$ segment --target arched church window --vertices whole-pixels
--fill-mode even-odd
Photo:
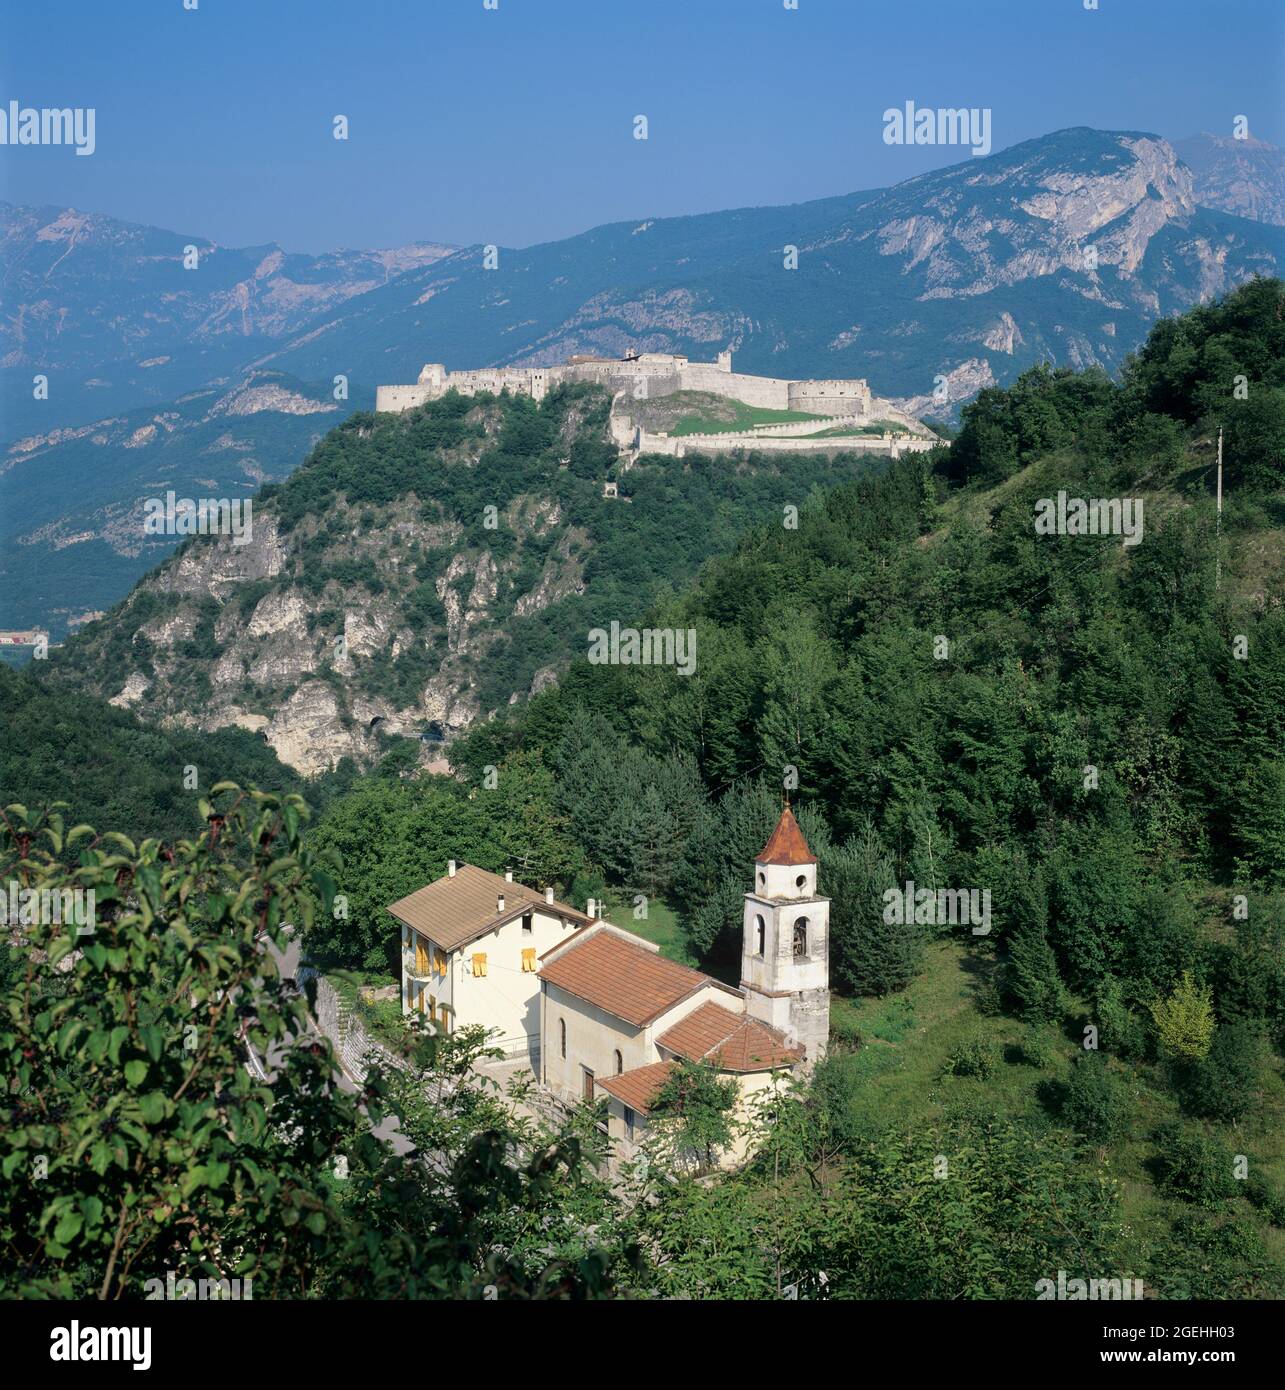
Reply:
[[[760,888],[764,887],[766,882],[765,872],[760,871],[758,875],[758,881]]]
[[[565,1060],[567,1053],[567,1036],[565,1019],[560,1019],[560,1055]]]
[[[762,957],[765,953],[765,941],[766,929],[764,919],[762,915],[757,915],[755,919],[756,945],[756,954]]]
[[[808,953],[808,920],[805,916],[795,920],[793,931],[793,954],[795,958],[806,957]]]
[[[623,1060],[621,1050],[615,1050],[614,1054],[615,1068],[616,1075],[623,1074]]]
[[[806,883],[806,874],[801,874],[796,877],[796,886],[799,890],[803,889]]]

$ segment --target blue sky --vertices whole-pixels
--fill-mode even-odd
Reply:
[[[1079,0],[801,0],[792,12],[778,0],[501,0],[492,12],[479,0],[200,0],[192,13],[178,0],[0,0],[0,105],[94,107],[98,150],[86,159],[66,148],[0,147],[0,195],[12,202],[65,204],[241,245],[276,241],[293,250],[395,245],[414,239],[528,245],[610,221],[803,200],[889,184],[960,158],[955,148],[885,146],[881,112],[899,105],[991,107],[995,149],[1069,125],[1153,131],[1172,139],[1204,129],[1229,135],[1234,115],[1248,115],[1252,135],[1285,144],[1285,4],[1280,0],[1103,0],[1091,11]],[[350,140],[332,139],[334,114],[349,116]],[[635,115],[648,116],[649,140],[633,139]]]

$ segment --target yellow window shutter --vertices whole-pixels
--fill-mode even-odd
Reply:
[[[472,964],[473,976],[478,977],[485,976],[487,972],[487,958],[485,953],[474,953],[472,957]]]
[[[534,972],[536,968],[536,953],[535,948],[522,948],[522,970],[525,972]]]
[[[438,975],[444,977],[447,973],[447,956],[443,953],[439,953],[436,960],[436,967]]]

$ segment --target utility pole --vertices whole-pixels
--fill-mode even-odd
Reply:
[[[1219,426],[1217,450],[1216,505],[1216,592],[1219,588],[1221,577],[1221,541],[1222,485],[1223,429]]]

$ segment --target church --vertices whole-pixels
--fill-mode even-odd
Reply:
[[[737,1084],[736,1119],[748,1118],[756,1096],[782,1074],[809,1068],[825,1053],[829,1022],[829,899],[818,895],[817,863],[788,804],[754,864],[753,888],[745,894],[739,988],[662,956],[654,943],[593,915],[554,901],[553,896],[465,865],[390,906],[403,937],[403,1010],[412,1012],[423,997],[419,974],[436,981],[435,999],[449,996],[449,1026],[486,1025],[509,1052],[519,1051],[524,1039],[537,1079],[564,1102],[607,1101],[608,1130],[620,1157],[627,1158],[643,1139],[656,1093],[678,1061],[706,1063]],[[722,1160],[734,1164],[746,1157],[747,1141],[740,1136]]]

